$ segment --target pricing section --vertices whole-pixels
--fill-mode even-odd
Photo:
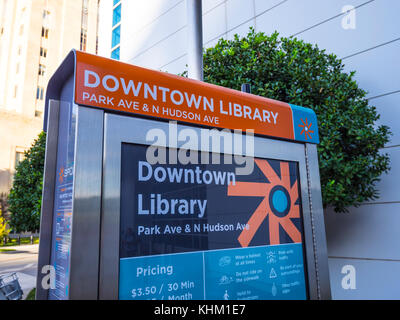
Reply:
[[[126,258],[120,260],[120,278],[125,280],[120,282],[120,299],[127,300],[221,300],[298,299],[307,299],[303,264],[298,262],[302,255],[302,244],[283,245],[221,250],[165,255],[161,256]]]
[[[157,256],[120,259],[120,278],[124,281],[120,281],[119,294],[119,298],[123,300],[199,300],[204,299],[204,282],[202,269],[203,263],[203,256],[201,252],[194,253],[176,254]]]

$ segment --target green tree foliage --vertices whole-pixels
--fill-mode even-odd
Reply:
[[[206,50],[204,54],[204,81],[210,83],[240,90],[242,83],[250,83],[254,94],[313,109],[317,114],[319,123],[320,143],[318,147],[322,192],[324,206],[333,206],[336,212],[347,212],[346,207],[360,204],[365,201],[378,198],[379,194],[374,186],[382,173],[389,171],[389,156],[378,151],[389,141],[389,127],[373,125],[379,118],[375,108],[366,101],[366,92],[359,88],[354,78],[355,72],[345,73],[342,61],[333,54],[329,54],[315,46],[294,38],[279,38],[278,32],[268,36],[263,33],[256,33],[252,28],[246,37],[240,38],[236,35],[234,40],[229,41],[222,39],[213,47]]]
[[[25,158],[17,166],[12,189],[11,189],[8,201],[9,206],[10,218],[9,223],[13,231],[19,232],[39,230],[42,192],[42,185],[45,153],[46,135],[43,131],[34,142],[31,148],[25,152]]]

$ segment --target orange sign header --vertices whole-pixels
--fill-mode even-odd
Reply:
[[[174,75],[147,69],[105,58],[80,52],[75,52],[75,100],[77,104],[128,113],[178,121],[213,127],[244,130],[253,129],[256,134],[292,140],[297,140],[317,143],[315,114],[310,110],[274,100]],[[300,130],[305,128],[297,128],[295,112],[305,116],[299,124],[314,123],[314,127],[310,127],[309,134],[297,135],[295,128]]]

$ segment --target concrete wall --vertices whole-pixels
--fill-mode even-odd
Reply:
[[[2,111],[0,108],[0,193],[8,194],[10,188],[11,188],[15,171],[16,155],[17,151],[22,153],[28,149],[33,143],[42,129],[43,123],[40,118],[36,118],[24,117],[17,113],[13,113],[8,111]]]
[[[347,71],[357,70],[356,79],[360,86],[367,91],[371,104],[376,106],[381,116],[380,124],[388,124],[395,135],[382,151],[391,155],[392,171],[383,177],[378,186],[382,197],[373,203],[367,203],[347,214],[336,214],[328,209],[326,213],[326,223],[333,299],[387,298],[400,299],[400,239],[397,235],[400,228],[400,193],[396,182],[400,177],[400,83],[399,79],[400,69],[399,59],[400,53],[400,1],[394,0],[211,0],[203,0],[203,30],[205,47],[213,46],[220,37],[231,39],[235,33],[245,35],[251,25],[258,31],[270,33],[276,30],[283,36],[295,36],[336,54],[343,59]],[[186,9],[184,0],[161,0],[136,2],[123,0],[123,13],[121,43],[121,60],[145,67],[176,73],[184,71],[187,63],[186,46]],[[344,290],[341,285],[342,277],[342,267],[350,264],[356,268],[356,290]],[[341,13],[344,5],[353,5],[356,9],[356,29],[344,29],[341,21],[347,21],[348,13]],[[110,46],[104,45],[99,53],[109,57]],[[109,39],[100,38],[100,42],[106,43]]]

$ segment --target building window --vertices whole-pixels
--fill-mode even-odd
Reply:
[[[87,29],[88,15],[88,0],[83,0],[82,3],[82,28],[83,28]]]
[[[47,10],[43,10],[43,26],[49,26],[49,24],[50,12]]]
[[[120,44],[120,38],[121,30],[121,26],[119,26],[114,29],[113,28],[112,35],[112,48],[113,48],[118,45]]]
[[[43,100],[44,96],[44,88],[39,86],[37,88],[37,92],[36,99],[39,100]]]
[[[20,65],[21,64],[17,63],[16,68],[16,74],[20,73],[19,72],[19,69]]]
[[[15,167],[16,169],[19,164],[20,163],[24,160],[25,154],[24,156],[24,152],[20,151],[16,151],[15,158]]]
[[[21,55],[22,51],[22,49],[20,46],[18,49],[18,55]]]
[[[48,29],[44,27],[42,27],[42,37],[45,37],[43,38],[48,39],[49,29]]]
[[[122,5],[121,4],[119,5],[115,8],[114,7],[113,14],[113,23],[112,25],[113,27],[119,23],[120,23],[121,19],[121,7]]]
[[[82,51],[86,51],[87,37],[87,32],[84,30],[82,30],[81,33],[80,46],[80,50]]]
[[[50,14],[51,13],[47,10],[43,10],[43,18],[44,20],[47,19]]]
[[[18,93],[18,86],[15,86],[14,89],[14,98],[16,98]]]
[[[122,5],[120,0],[114,0],[113,19],[113,24],[112,22],[113,27],[112,34],[112,47],[111,58],[113,59],[120,60],[120,52],[121,30],[121,19]]]
[[[119,47],[115,49],[114,49],[111,54],[111,58],[116,60],[120,60],[120,47]]]
[[[47,56],[47,50],[42,47],[40,49],[40,56],[44,58],[48,57]]]
[[[39,64],[39,70],[38,72],[39,76],[44,76],[46,68],[46,66],[42,64]]]
[[[96,45],[95,52],[96,56],[98,54],[99,42],[99,29],[100,13],[100,0],[97,0],[97,13],[96,30]]]
[[[22,36],[24,32],[24,25],[22,25],[20,26],[19,35]]]
[[[83,0],[82,4],[82,8],[81,27],[81,33],[80,46],[80,50],[85,51],[86,51],[87,39],[88,19],[88,0]]]

